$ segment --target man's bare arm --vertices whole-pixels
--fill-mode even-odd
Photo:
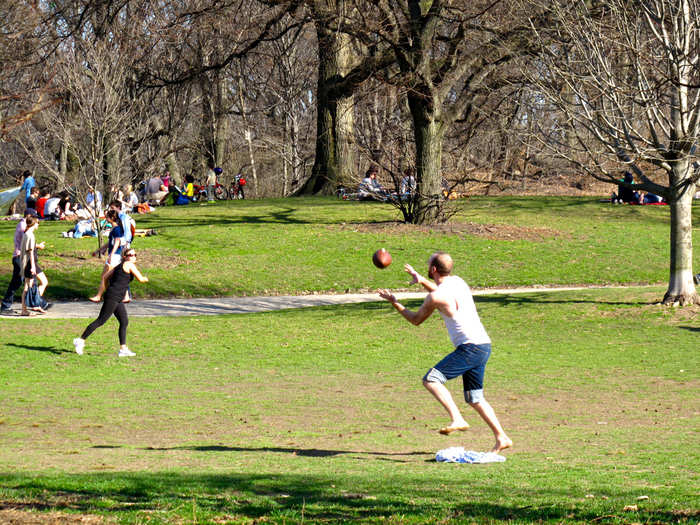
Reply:
[[[427,291],[432,292],[436,290],[437,286],[431,281],[427,279],[421,275],[409,264],[405,264],[404,268],[406,272],[410,274],[413,278],[411,284],[419,284],[424,287]]]
[[[378,291],[380,296],[391,303],[394,308],[407,320],[414,325],[418,326],[430,316],[436,308],[436,304],[432,294],[428,295],[421,306],[416,312],[408,309],[400,303],[398,301],[395,296],[387,290],[383,289]]]

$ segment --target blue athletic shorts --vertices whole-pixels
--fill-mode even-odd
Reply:
[[[463,378],[465,400],[470,403],[476,403],[484,400],[483,391],[483,384],[485,367],[491,353],[491,344],[485,344],[477,345],[473,344],[462,344],[433,367],[424,377],[424,381],[444,383],[459,376]]]

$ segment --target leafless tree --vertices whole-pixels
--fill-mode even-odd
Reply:
[[[448,132],[457,122],[480,117],[480,112],[491,93],[497,93],[504,82],[501,70],[523,56],[532,53],[533,45],[530,24],[533,19],[542,24],[548,19],[545,10],[529,11],[513,1],[457,1],[381,0],[377,2],[355,2],[354,8],[336,13],[336,32],[347,32],[357,43],[355,49],[360,56],[351,60],[347,70],[335,69],[319,87],[319,108],[323,106],[321,97],[324,93],[331,107],[372,76],[392,86],[404,88],[412,121],[416,160],[416,176],[418,183],[418,210],[415,222],[432,222],[442,214],[442,167],[443,143]]]
[[[547,102],[562,115],[560,126],[545,129],[543,144],[599,180],[617,184],[624,169],[633,172],[638,181],[628,187],[662,195],[670,206],[670,279],[663,302],[669,304],[688,304],[700,302],[693,282],[691,204],[700,173],[697,167],[697,146],[700,127],[700,3],[696,0],[649,0],[643,1],[609,0],[604,2],[548,2],[558,21],[556,33],[543,34],[541,66],[533,76]]]
[[[254,130],[256,138],[255,145],[262,154],[261,161],[270,156],[280,160],[272,165],[260,161],[260,189],[267,188],[268,194],[286,196],[294,192],[306,178],[313,159],[314,129],[314,99],[313,94],[316,68],[315,41],[312,29],[308,26],[259,46],[241,65],[245,68],[239,78],[246,88],[239,91],[244,100],[235,107],[234,119],[244,125],[235,125],[233,131],[243,141],[250,144],[244,132],[249,129],[245,124],[241,108],[246,107],[246,120],[255,122]],[[252,155],[249,163],[252,171]]]
[[[36,2],[7,0],[0,0],[0,141],[14,128],[56,103],[56,98],[52,95],[50,83],[50,73],[45,62],[46,48],[52,41],[46,30],[43,13]]]
[[[139,155],[141,146],[152,131],[145,106],[130,97],[127,92],[130,80],[130,71],[122,56],[106,43],[99,42],[94,45],[75,48],[74,53],[63,53],[61,60],[55,62],[55,84],[61,86],[62,104],[53,111],[44,111],[15,132],[14,137],[55,180],[63,182],[59,164],[56,160],[54,143],[60,142],[71,154],[75,176],[72,181],[78,201],[88,208],[85,196],[89,188],[102,192],[106,200],[112,186],[121,186],[131,181],[131,165],[133,158]],[[98,210],[92,209],[94,216]]]

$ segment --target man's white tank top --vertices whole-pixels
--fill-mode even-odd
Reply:
[[[491,341],[479,318],[472,296],[470,288],[464,280],[457,276],[447,276],[438,287],[439,293],[446,297],[451,297],[457,303],[457,310],[454,317],[450,317],[439,311],[445,323],[450,338],[455,348],[464,343],[477,344],[487,344]]]

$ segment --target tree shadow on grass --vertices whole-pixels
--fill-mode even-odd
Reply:
[[[286,447],[239,447],[219,445],[203,445],[199,446],[157,447],[147,447],[143,450],[160,451],[182,450],[212,452],[264,452],[283,453],[290,454],[301,457],[313,457],[317,458],[332,457],[342,455],[362,455],[382,457],[405,456],[420,456],[433,454],[432,452],[418,451],[401,453],[357,451],[351,450],[315,449],[306,449]]]
[[[25,475],[20,473],[0,473],[0,484],[3,488],[0,507],[36,511],[60,511],[107,514],[129,522],[138,521],[146,513],[159,512],[161,517],[176,521],[196,519],[206,523],[219,516],[227,520],[248,521],[270,516],[275,521],[370,521],[392,519],[413,523],[492,521],[539,522],[593,522],[604,518],[665,523],[691,520],[700,514],[694,510],[670,511],[643,510],[622,515],[615,502],[592,507],[587,504],[573,504],[568,488],[535,490],[530,488],[505,487],[489,501],[484,501],[488,496],[478,491],[467,492],[462,500],[456,499],[439,483],[428,483],[414,476],[399,473],[388,475],[384,483],[351,473],[333,472],[326,475],[246,473],[212,475],[200,474],[123,472],[115,473]],[[498,503],[504,491],[515,501],[534,502],[530,505]],[[615,493],[616,499],[633,499],[636,493],[621,491]]]
[[[267,210],[263,213],[258,214],[242,212],[243,213],[232,215],[183,215],[175,217],[168,217],[161,220],[158,226],[154,226],[161,234],[169,227],[184,227],[223,226],[241,224],[312,224],[312,221],[298,218],[293,216],[298,210],[290,207],[278,210]]]
[[[6,346],[21,349],[33,351],[45,352],[52,353],[58,355],[65,353],[73,353],[73,351],[63,348],[52,346],[25,345],[13,343],[6,343]]]
[[[700,327],[684,326],[679,326],[679,328],[692,332],[700,332]]]
[[[571,297],[571,291],[566,290],[561,292],[551,291],[544,293],[536,293],[528,292],[521,294],[507,294],[481,295],[475,295],[473,300],[477,303],[496,303],[503,306],[516,305],[541,304],[594,304],[614,306],[639,307],[646,306],[657,303],[657,301],[645,301],[641,300],[631,301],[615,301],[592,298],[576,297]],[[559,294],[569,294],[566,299],[561,299]]]

